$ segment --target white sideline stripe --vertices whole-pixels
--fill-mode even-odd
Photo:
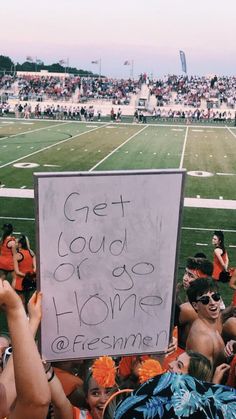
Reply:
[[[236,200],[228,200],[210,199],[188,198],[184,198],[184,207],[202,208],[223,209],[236,209]],[[10,188],[6,188],[2,187],[0,190],[0,197],[4,197],[25,198],[34,198],[34,189],[24,189]],[[114,150],[110,155],[116,151]],[[103,162],[107,157],[102,160]],[[130,139],[134,137],[133,135]],[[129,139],[125,141],[126,143]],[[124,143],[123,144],[118,147],[121,147]],[[98,163],[99,164],[102,162]]]
[[[220,173],[216,173],[216,175],[223,176],[235,176],[236,174],[236,173],[222,173],[218,172]]]
[[[0,191],[0,197],[5,197],[24,198],[34,198],[34,190],[32,189],[26,189],[8,188],[1,188]]]
[[[210,124],[203,126],[205,125],[195,125],[187,126],[192,129],[196,128],[196,129],[200,128],[204,130],[209,129],[216,130],[229,128],[226,125],[222,126],[215,126],[215,125],[210,123]],[[176,127],[187,128],[186,124],[163,124],[146,123],[145,125],[152,127],[158,127],[156,128],[166,127],[171,128]],[[130,122],[118,122],[115,127],[124,128],[124,126],[136,126],[140,125],[138,123]],[[65,123],[72,124],[78,124],[82,125],[86,123],[86,124],[90,123],[85,121],[70,120]],[[41,119],[36,119],[31,121],[42,121],[49,122],[53,124],[57,124],[58,120],[52,120],[40,118]],[[22,119],[23,118],[18,118],[2,117],[1,119],[2,123],[5,120],[20,121],[21,123]],[[91,125],[94,124],[103,124],[106,122],[98,121],[91,121]],[[59,120],[63,125],[64,120]],[[235,130],[235,127],[230,128]],[[110,114],[106,114],[107,117]]]
[[[25,221],[35,221],[35,218],[21,217],[12,217],[6,216],[8,217],[0,216],[0,219],[14,220]],[[19,234],[18,232],[14,232],[15,234]]]
[[[188,132],[189,127],[187,127],[186,130],[184,141],[182,152],[181,159],[179,167],[180,170],[181,168],[182,170],[184,157],[186,145]]]
[[[53,126],[54,125],[47,125],[46,127],[38,128],[34,130],[27,131],[16,134],[11,135],[0,138],[0,141],[18,136],[24,135],[40,131],[47,129],[53,128],[60,125],[60,126],[64,125],[63,126],[71,122],[64,122],[66,123],[60,122],[62,123],[57,124]]]
[[[60,144],[64,143],[82,135],[84,135],[95,130],[101,129],[102,128],[106,126],[108,124],[104,124],[98,128],[94,128],[85,132],[78,134],[75,135],[66,139],[50,145],[41,149],[31,153],[18,159],[12,161],[0,166],[0,169],[4,167],[8,166],[12,164],[25,159],[31,156],[39,153],[54,147]]]
[[[89,172],[92,171],[101,164],[109,157],[124,145],[133,138],[139,134],[147,128],[147,126],[144,127],[136,133],[123,142],[123,143],[116,148],[110,153],[95,165],[89,170]]]
[[[184,206],[187,207],[207,208],[224,209],[236,209],[236,200],[207,199],[191,198],[185,198],[184,201]]]

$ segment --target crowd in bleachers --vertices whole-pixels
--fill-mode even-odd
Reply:
[[[41,76],[26,75],[18,77],[18,95],[20,100],[30,100],[34,99],[39,101],[44,99],[61,100],[69,100],[75,92],[77,87],[80,86],[80,77],[66,77],[62,79],[58,77],[52,76]]]
[[[120,105],[121,104],[129,104],[131,94],[136,94],[140,87],[140,81],[127,80],[109,79],[107,78],[95,79],[89,78],[91,79],[83,79],[81,85],[82,83],[82,91],[81,96],[87,98],[112,100],[114,104]]]
[[[1,89],[7,92],[11,87],[14,82],[15,82],[16,78],[15,76],[7,75],[0,75],[0,89]]]
[[[75,102],[80,100],[97,99],[105,99],[114,101],[114,104],[128,104],[132,94],[136,94],[139,90],[142,83],[146,82],[149,87],[150,94],[156,96],[157,100],[157,107],[161,106],[179,105],[197,108],[200,108],[203,100],[215,107],[219,108],[223,106],[230,109],[234,109],[236,102],[236,77],[232,76],[207,77],[203,76],[168,76],[158,79],[151,79],[142,75],[138,80],[109,79],[104,77],[98,78],[82,78],[77,76],[59,77],[47,75],[16,75],[12,76],[3,74],[0,78],[0,90],[8,93],[13,83],[17,83],[17,95],[20,100],[70,100],[76,92]]]
[[[27,75],[11,76],[2,76],[0,79],[0,89],[5,90],[7,92],[13,83],[16,82],[17,96],[20,100],[34,100],[41,101],[45,100],[62,101],[71,99],[76,92],[76,97],[74,97],[74,101],[93,99],[102,99],[111,100],[118,104],[129,104],[131,93],[136,93],[141,81],[109,79],[104,77],[100,78],[90,78],[92,77],[82,78],[77,76],[59,77],[47,75]]]
[[[215,103],[219,108],[222,104],[233,109],[236,103],[236,77],[232,76],[228,77],[221,77],[213,76],[205,77],[193,76],[189,77],[181,76],[168,76],[161,80],[159,80],[150,82],[150,93],[156,95],[159,106],[168,105],[172,103],[199,108],[202,100],[210,101],[216,99]],[[172,102],[173,93],[175,93],[174,98]]]

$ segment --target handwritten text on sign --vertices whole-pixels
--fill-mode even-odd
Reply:
[[[179,220],[179,209],[181,201],[182,173],[157,173],[142,173],[126,175],[123,173],[110,176],[106,174],[92,175],[67,175],[38,177],[38,203],[41,288],[43,292],[44,310],[42,325],[42,350],[47,359],[59,359],[96,356],[104,354],[124,354],[162,351],[167,347],[169,335]],[[170,197],[163,189],[163,182],[167,189],[174,187],[174,197]]]

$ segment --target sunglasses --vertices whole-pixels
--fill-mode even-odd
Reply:
[[[196,299],[196,302],[200,302],[204,305],[208,305],[210,301],[210,299],[211,299],[216,302],[220,301],[221,297],[220,293],[214,293],[210,296],[201,296],[200,298]]]

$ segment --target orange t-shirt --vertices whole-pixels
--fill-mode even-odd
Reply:
[[[8,247],[9,243],[12,241],[16,242],[15,241],[15,237],[11,236],[8,236],[4,241],[0,247],[0,269],[2,269],[8,271],[14,271],[13,256],[11,247]]]
[[[221,271],[223,270],[222,266],[219,261],[219,260],[215,254],[214,252],[213,269],[212,277],[216,280],[219,280],[219,276]],[[221,256],[224,262],[225,263],[227,256],[227,252],[221,255]]]
[[[24,274],[28,272],[33,273],[33,257],[30,251],[29,250],[21,249],[18,253],[22,255],[23,259],[18,261],[19,270]],[[17,291],[21,291],[23,290],[22,285],[23,277],[19,276],[16,276],[15,288]]]
[[[82,410],[76,407],[73,407],[73,419],[93,419],[89,411],[85,410]]]

